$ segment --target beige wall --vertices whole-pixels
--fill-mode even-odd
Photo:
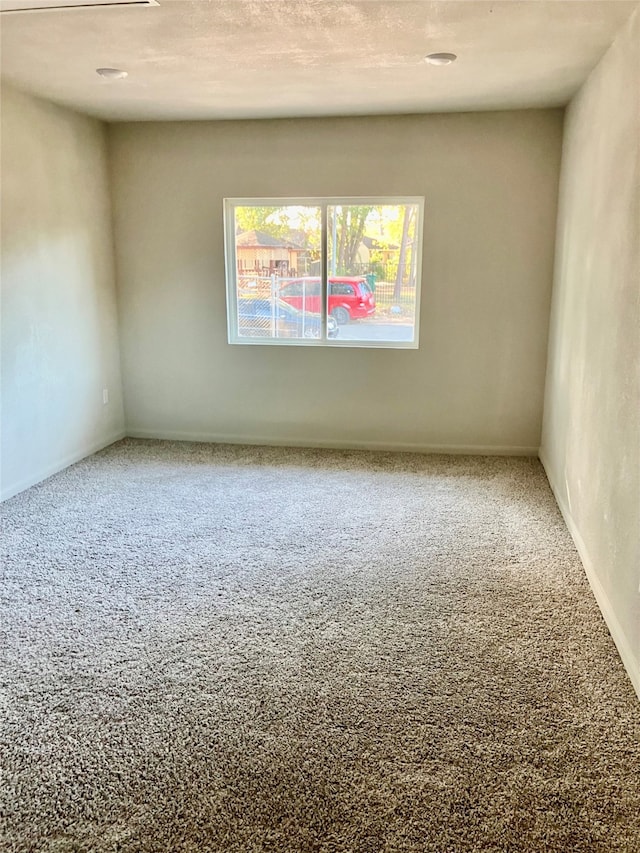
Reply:
[[[541,454],[550,479],[577,544],[598,601],[637,690],[640,695],[640,161],[640,17],[637,11],[568,108],[564,145],[557,245],[556,275],[552,314],[542,450]]]
[[[2,85],[2,495],[6,498],[122,435],[124,427],[119,360],[105,132],[101,124],[17,92]],[[103,388],[109,388],[110,403],[103,406]]]
[[[562,124],[561,110],[374,118],[113,125],[110,129],[123,367],[128,432],[133,435],[300,444],[466,449],[536,453],[540,438]],[[224,196],[424,195],[426,199],[420,350],[326,349],[229,346],[226,337],[222,210]]]

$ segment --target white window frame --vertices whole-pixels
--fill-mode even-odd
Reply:
[[[233,344],[255,346],[286,346],[395,349],[417,349],[419,345],[419,324],[422,281],[422,258],[424,215],[424,196],[384,196],[340,197],[278,197],[256,198],[225,198],[223,210],[228,343]],[[337,205],[416,205],[418,212],[415,233],[418,242],[416,260],[416,296],[413,341],[388,341],[344,340],[326,337],[326,323],[328,280],[328,256],[327,207]],[[303,338],[258,338],[242,337],[238,334],[237,269],[235,222],[235,207],[259,206],[283,207],[290,206],[321,207],[321,318],[324,337],[319,339]]]

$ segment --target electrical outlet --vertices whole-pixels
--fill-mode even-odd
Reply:
[[[104,388],[103,391],[102,395],[103,399],[103,405],[107,405],[109,402],[109,393],[108,388]]]

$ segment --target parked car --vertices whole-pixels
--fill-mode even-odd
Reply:
[[[329,277],[328,312],[341,326],[355,319],[367,317],[375,313],[376,307],[375,298],[370,285],[365,277]],[[319,277],[306,277],[292,280],[281,286],[279,293],[281,299],[296,308],[319,313],[321,309],[321,286]]]
[[[261,298],[241,297],[238,301],[238,332],[240,337],[317,338],[321,338],[322,318],[319,313],[300,310],[280,299],[273,300]],[[330,316],[327,319],[327,337],[332,338],[338,337],[338,326],[335,318]]]

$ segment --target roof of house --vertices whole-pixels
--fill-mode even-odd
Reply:
[[[384,243],[374,238],[367,236],[363,236],[362,242],[368,249],[375,250],[375,249],[382,250],[395,250],[399,248],[397,244],[389,243]]]
[[[262,231],[253,230],[240,233],[236,237],[236,246],[242,248],[284,248],[302,251],[304,247],[289,240],[272,236]]]

